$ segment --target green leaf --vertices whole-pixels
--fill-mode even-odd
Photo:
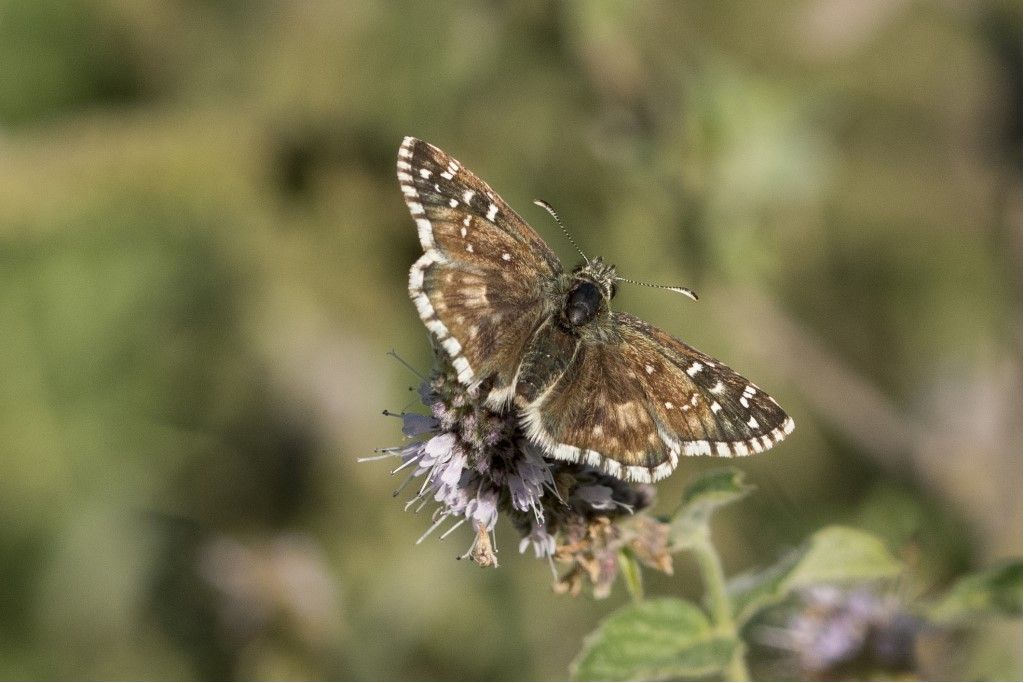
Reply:
[[[774,565],[762,571],[737,577],[730,582],[729,590],[736,608],[737,622],[742,625],[764,608],[781,603],[793,590],[820,584],[853,584],[893,577],[902,571],[902,564],[891,555],[883,542],[873,535],[849,527],[831,526],[817,531],[800,550],[789,554]]]
[[[673,516],[672,523],[672,536],[673,551],[692,547],[695,542],[706,538],[711,516],[718,508],[741,499],[750,493],[755,487],[744,482],[742,472],[734,467],[728,467],[708,471],[702,474],[685,489],[681,504]]]
[[[903,569],[902,564],[893,557],[883,542],[874,535],[850,527],[832,526],[820,530],[811,537],[808,549],[787,579],[787,584],[791,588],[827,583],[845,583],[866,581],[895,576]]]
[[[576,680],[637,680],[688,679],[714,676],[720,673],[728,663],[739,644],[735,638],[721,635],[712,629],[703,611],[689,602],[671,598],[646,601],[624,607],[607,617],[596,630],[585,639],[583,648],[571,666],[572,677]]]
[[[785,585],[785,579],[802,557],[800,552],[793,552],[788,554],[775,564],[765,569],[736,576],[728,582],[727,590],[734,606],[735,618],[738,627],[742,628],[750,619],[763,609],[779,604],[787,597],[788,589]]]
[[[618,554],[618,558],[621,576],[630,596],[636,603],[643,599],[643,579],[639,564],[627,549],[621,549]]]
[[[984,571],[962,577],[953,585],[947,594],[927,611],[927,616],[932,620],[940,623],[953,624],[981,615],[990,614],[999,614],[1020,618],[1022,609],[1022,567],[1020,559]]]

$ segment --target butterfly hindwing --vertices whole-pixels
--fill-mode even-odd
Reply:
[[[561,372],[547,372],[545,386],[535,393],[521,393],[518,397],[524,430],[529,438],[543,447],[549,455],[557,459],[588,464],[624,480],[649,481],[666,477],[678,463],[678,451],[672,451],[661,437],[659,425],[647,395],[631,368],[624,364],[630,350],[621,343],[591,343],[578,339],[571,359]]]

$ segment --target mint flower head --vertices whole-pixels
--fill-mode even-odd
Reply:
[[[659,540],[651,532],[659,523],[638,513],[653,503],[653,487],[629,484],[586,465],[547,460],[542,450],[525,436],[514,408],[495,410],[485,405],[480,398],[458,382],[455,370],[439,356],[440,368],[420,385],[419,397],[430,414],[401,413],[403,434],[408,441],[403,446],[381,449],[385,457],[397,457],[401,461],[391,474],[406,474],[395,495],[417,484],[404,509],[416,512],[431,508],[431,524],[417,544],[447,525],[440,535],[443,540],[468,522],[472,535],[469,548],[458,557],[488,568],[499,566],[494,535],[499,519],[506,516],[520,535],[519,550],[547,560],[557,576],[556,562],[570,565],[567,573],[556,582],[556,589],[577,594],[588,580],[598,597],[607,595],[618,572],[617,553],[627,547],[642,548],[636,556],[650,565],[671,573],[671,562],[664,550],[667,533]]]

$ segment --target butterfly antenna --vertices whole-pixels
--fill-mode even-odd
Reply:
[[[698,295],[692,290],[688,288],[682,287],[662,285],[653,284],[639,281],[621,277],[616,277],[615,280],[648,287],[653,288],[662,289],[675,292],[686,296],[694,301],[698,301]]]
[[[535,199],[533,203],[538,206],[546,210],[552,217],[559,226],[572,245],[583,258],[589,264],[589,260],[577,244],[569,232],[562,223],[559,216],[553,207],[547,202],[541,199]]]

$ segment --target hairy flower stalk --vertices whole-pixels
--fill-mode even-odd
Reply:
[[[410,440],[404,446],[382,449],[382,457],[397,456],[401,461],[391,474],[407,473],[395,496],[415,481],[418,485],[404,507],[417,512],[433,504],[430,525],[417,544],[444,527],[439,537],[443,539],[468,522],[473,535],[470,547],[459,558],[468,558],[484,568],[498,566],[494,530],[501,515],[507,516],[520,535],[519,552],[532,549],[537,558],[547,559],[556,575],[556,590],[577,594],[588,581],[597,597],[607,596],[618,573],[618,554],[627,550],[642,562],[665,573],[672,573],[671,556],[666,552],[668,527],[641,513],[653,503],[653,487],[626,483],[586,465],[551,461],[522,433],[515,410],[494,411],[477,398],[488,394],[484,386],[474,395],[458,382],[454,369],[440,356],[440,368],[422,384],[418,394],[431,415],[402,413],[403,433]],[[568,570],[558,579],[555,563],[568,564]]]

